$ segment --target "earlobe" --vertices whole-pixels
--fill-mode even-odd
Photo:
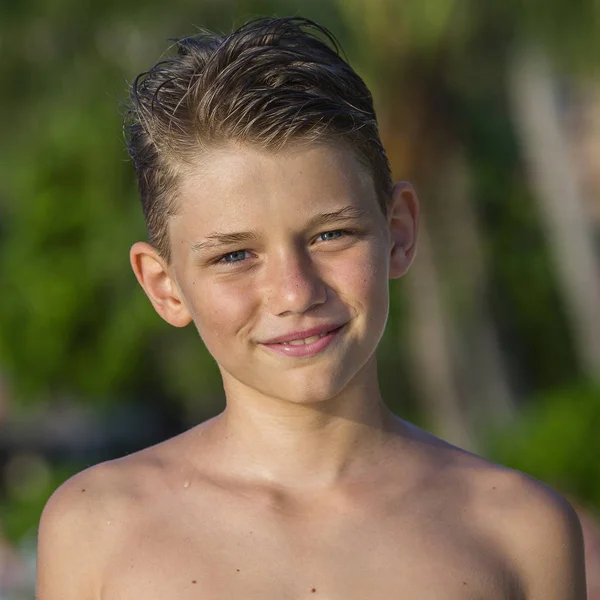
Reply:
[[[166,321],[176,327],[184,327],[192,321],[191,316],[181,297],[179,290],[172,278],[166,263],[153,246],[145,242],[135,242],[130,251],[130,262],[135,276],[158,314]]]
[[[397,182],[394,187],[388,213],[388,223],[390,238],[390,278],[397,278],[403,276],[408,270],[413,261],[415,255],[419,217],[419,202],[415,190],[409,182]]]

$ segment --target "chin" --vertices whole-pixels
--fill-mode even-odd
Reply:
[[[275,378],[270,382],[269,389],[261,390],[266,394],[290,403],[306,405],[324,403],[342,394],[350,385],[356,374],[355,372],[341,371],[332,372],[329,368],[322,371],[310,370],[305,372],[287,373],[282,377]]]
[[[236,376],[231,373],[226,374],[227,379],[233,379],[238,383],[229,388],[237,388],[240,393],[239,383],[246,388],[266,397],[282,402],[299,405],[314,405],[325,402],[339,395],[345,388],[348,382],[340,379],[339,374],[334,378],[331,373],[288,373],[284,372],[275,377],[271,376],[268,380],[258,381],[242,376]]]

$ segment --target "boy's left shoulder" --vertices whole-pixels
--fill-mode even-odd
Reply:
[[[486,520],[492,517],[500,530],[505,532],[510,536],[512,531],[520,537],[524,538],[524,544],[530,541],[526,533],[541,533],[544,537],[555,536],[580,530],[577,514],[568,501],[559,493],[547,485],[524,473],[489,461],[479,457],[470,455],[458,468],[459,474],[458,479],[464,479],[469,482],[468,487],[472,496],[471,507],[473,514]]]
[[[501,466],[471,455],[458,460],[457,483],[469,490],[468,510],[475,526],[490,537],[493,543],[510,561],[518,572],[527,590],[527,598],[533,600],[582,600],[586,599],[583,538],[579,519],[574,509],[564,497],[548,486],[521,472]]]

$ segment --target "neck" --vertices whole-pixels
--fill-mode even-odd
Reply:
[[[318,487],[329,486],[358,477],[378,462],[391,429],[398,426],[398,421],[382,401],[377,381],[375,360],[361,377],[351,384],[338,396],[318,403],[300,404],[253,394],[244,394],[235,386],[227,386],[227,408],[214,422],[212,428],[211,463],[221,471],[269,484],[291,487]]]

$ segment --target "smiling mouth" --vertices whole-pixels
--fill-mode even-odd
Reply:
[[[304,359],[318,355],[335,343],[345,326],[345,324],[329,330],[303,338],[289,339],[285,341],[277,342],[263,343],[262,345],[270,351],[276,354],[289,358],[300,359]]]
[[[314,342],[323,337],[336,330],[332,330],[318,335],[314,335],[306,338],[288,341],[286,342],[280,342],[277,344],[282,345],[299,346],[309,344]]]

